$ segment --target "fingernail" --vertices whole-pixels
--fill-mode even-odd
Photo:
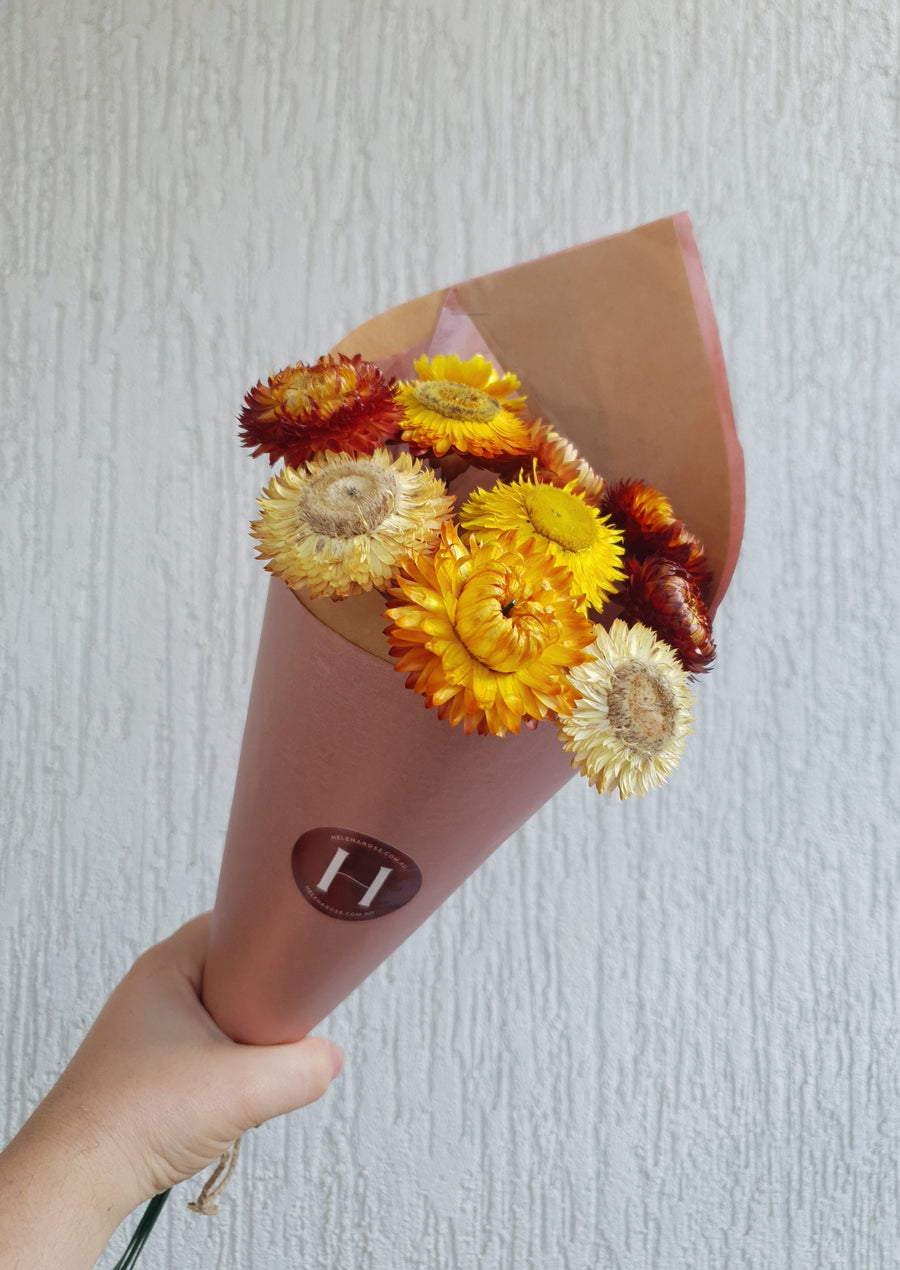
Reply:
[[[341,1072],[343,1068],[345,1055],[341,1047],[332,1042],[332,1056],[333,1068],[332,1079],[336,1078]]]

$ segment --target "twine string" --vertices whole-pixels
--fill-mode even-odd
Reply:
[[[241,1139],[237,1139],[222,1155],[203,1187],[196,1200],[188,1202],[187,1207],[198,1214],[211,1217],[218,1214],[218,1204],[215,1202],[225,1189],[234,1171],[238,1158]]]

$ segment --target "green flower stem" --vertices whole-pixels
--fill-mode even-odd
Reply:
[[[135,1264],[171,1191],[167,1190],[151,1198],[125,1252],[112,1270],[130,1270]]]

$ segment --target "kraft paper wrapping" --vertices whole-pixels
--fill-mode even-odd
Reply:
[[[268,1043],[300,1038],[316,1025],[424,921],[483,861],[574,774],[551,723],[505,738],[469,736],[439,720],[393,669],[383,635],[385,601],[375,594],[341,602],[301,602],[282,582],[271,580],[207,955],[202,997],[216,1022],[237,1041]],[[711,609],[722,599],[736,563],[743,521],[743,470],[716,327],[689,219],[682,215],[463,283],[385,312],[341,340],[337,350],[378,362],[387,374],[408,376],[419,352],[482,353],[520,377],[532,413],[552,423],[607,480],[638,476],[663,490],[683,520],[704,542],[713,576]],[[416,892],[392,912],[327,906],[336,869],[360,874],[342,882],[368,903],[367,883],[387,896],[405,858],[421,876]],[[319,828],[331,831],[317,847],[309,880],[298,877],[294,844]],[[357,834],[386,845],[368,871],[350,856]]]

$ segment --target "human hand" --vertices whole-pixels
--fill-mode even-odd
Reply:
[[[0,1159],[0,1200],[17,1202],[16,1177],[30,1179],[30,1191],[18,1196],[18,1229],[30,1210],[60,1212],[59,1177],[83,1206],[103,1206],[106,1235],[138,1204],[213,1163],[249,1128],[320,1098],[342,1067],[343,1052],[327,1040],[316,1038],[271,1047],[236,1044],[218,1028],[198,998],[211,915],[205,913],[144,953],[115,989],[59,1081]],[[54,1193],[44,1210],[37,1195],[45,1177]],[[0,1251],[5,1247],[3,1221],[0,1216]]]
[[[204,1008],[199,997],[210,919],[205,913],[144,953],[112,994],[53,1092],[89,1111],[96,1125],[126,1150],[134,1172],[136,1204],[209,1166],[247,1129],[320,1098],[341,1069],[344,1053],[330,1042],[316,1038],[275,1046],[253,1046],[234,1043],[218,1028]]]

